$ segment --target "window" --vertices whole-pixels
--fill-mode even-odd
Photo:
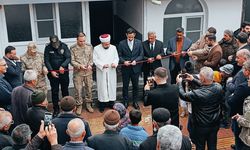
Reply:
[[[55,14],[54,5],[52,4],[35,4],[34,6],[35,10],[34,15],[35,13],[35,20],[37,35],[38,38],[46,38],[57,33],[55,31],[56,27],[56,23]]]
[[[168,5],[165,11],[164,22],[164,37],[163,42],[164,40],[164,46],[167,46],[167,41],[176,34],[175,29],[179,27],[183,27],[184,28],[185,36],[189,38],[193,41],[195,41],[199,39],[203,32],[204,22],[204,12],[202,6],[199,1],[200,0],[172,0]]]
[[[81,31],[82,31],[83,27],[82,22],[82,10],[81,3],[77,2],[73,3],[60,3],[59,6],[60,25],[61,31],[61,37],[64,38],[72,38],[76,37],[77,34]]]
[[[250,8],[249,10],[250,6],[250,1],[248,0],[244,0],[243,3],[243,9],[242,14],[243,18],[242,16],[243,20],[243,21],[247,21],[250,22]]]
[[[5,11],[6,24],[7,28],[8,40],[10,42],[32,41],[31,26],[30,20],[29,5],[7,5],[4,7]]]

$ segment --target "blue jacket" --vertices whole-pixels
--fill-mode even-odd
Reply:
[[[70,120],[77,118],[78,118],[82,119],[85,125],[85,128],[86,134],[83,140],[85,142],[87,138],[91,136],[92,135],[90,129],[88,122],[83,119],[72,113],[62,113],[57,117],[52,120],[52,121],[55,126],[57,130],[58,136],[58,143],[64,145],[68,140],[69,142],[70,138],[65,131],[66,131],[67,127],[68,124]]]
[[[5,74],[5,77],[4,78],[9,82],[13,89],[14,88],[18,86],[22,85],[22,72],[21,67],[22,63],[20,62],[13,63],[15,62],[13,62],[9,59],[5,57],[2,57],[5,59],[7,66],[8,66],[7,71]]]
[[[93,149],[87,146],[83,143],[72,143],[68,142],[63,146],[63,150],[93,150]]]
[[[167,55],[171,55],[172,53],[176,52],[176,36],[172,37],[168,42],[167,47]],[[183,41],[182,51],[185,52],[189,49],[192,44],[192,42],[189,38],[185,37],[182,38],[184,38]],[[185,65],[185,62],[189,60],[189,56],[187,54],[183,57],[182,55],[180,58],[180,65],[181,69],[183,69]],[[174,69],[176,62],[176,61],[175,57],[170,57],[169,68],[170,71]]]
[[[124,128],[120,131],[120,135],[122,135],[126,137],[132,141],[134,146],[139,147],[139,146],[143,141],[147,139],[148,135],[144,128],[140,126],[136,126],[128,125],[128,126]]]
[[[11,96],[12,88],[10,84],[3,78],[5,76],[1,75],[0,76],[0,107],[4,107],[5,108],[6,106],[11,104]]]

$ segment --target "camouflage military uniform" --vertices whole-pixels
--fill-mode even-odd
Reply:
[[[73,80],[75,91],[75,98],[79,109],[77,110],[77,114],[80,114],[81,112],[83,101],[87,104],[86,105],[87,109],[89,112],[93,112],[93,110],[91,106],[92,101],[93,103],[92,96],[92,81],[93,83],[92,76],[92,70],[83,70],[79,67],[82,65],[88,66],[88,65],[92,66],[93,64],[93,47],[89,44],[87,44],[83,47],[81,47],[76,44],[75,44],[71,46],[71,64],[73,65],[74,69],[73,76]],[[82,91],[83,87],[86,94],[84,100],[83,100],[82,95]]]
[[[45,67],[44,62],[44,55],[42,53],[38,52],[37,51],[35,56],[31,56],[26,53],[22,56],[21,55],[22,69],[24,71],[30,69],[37,71],[37,82],[36,89],[39,90],[40,90],[47,94],[47,87],[46,80],[46,76],[43,71]]]

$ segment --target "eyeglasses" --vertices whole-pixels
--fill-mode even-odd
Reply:
[[[3,64],[1,65],[0,66],[7,66],[7,64]]]
[[[10,125],[14,124],[14,120],[13,120],[9,123]]]

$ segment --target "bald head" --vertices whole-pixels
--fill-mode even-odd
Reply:
[[[9,130],[9,128],[11,124],[12,120],[12,116],[10,112],[6,111],[0,111],[0,131],[5,131]]]
[[[72,138],[81,138],[83,134],[83,131],[85,134],[85,127],[84,123],[81,119],[77,118],[73,119],[68,123],[67,130],[68,135]]]
[[[2,74],[6,73],[7,69],[6,71],[7,68],[7,65],[5,60],[2,58],[0,58],[0,74]]]

